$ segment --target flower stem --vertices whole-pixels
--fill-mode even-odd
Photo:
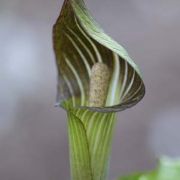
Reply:
[[[72,180],[105,180],[107,177],[108,165],[111,147],[114,125],[116,121],[116,117],[115,113],[105,113],[93,112],[88,110],[84,110],[75,110],[68,112],[68,120],[69,134],[70,150],[70,154],[71,170]]]

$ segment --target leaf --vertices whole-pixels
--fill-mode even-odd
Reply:
[[[65,108],[64,103],[69,103],[68,108],[88,108],[91,110],[103,112],[121,111],[134,105],[142,99],[145,92],[145,88],[138,67],[132,60],[124,48],[108,36],[104,32],[94,20],[85,6],[83,0],[65,0],[59,17],[53,29],[53,39],[57,65],[58,69],[58,87],[57,104]],[[111,75],[107,97],[105,106],[100,108],[94,107],[88,107],[89,84],[92,66],[98,62],[102,62],[108,65],[111,72]]]
[[[139,179],[141,175],[142,174],[137,174],[135,175],[129,176],[127,177],[123,177],[119,179],[121,180],[139,180]]]
[[[129,176],[120,178],[119,180],[180,180],[180,159],[175,160],[165,157],[161,159],[159,165],[157,169],[149,173],[142,174]]]

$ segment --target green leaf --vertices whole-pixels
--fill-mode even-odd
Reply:
[[[161,159],[159,165],[157,169],[149,173],[134,175],[120,178],[119,180],[180,180],[180,159],[176,160],[171,159],[166,157],[165,157]]]
[[[131,176],[125,177],[120,178],[120,180],[139,180],[139,179],[141,175],[142,174],[136,174]]]
[[[144,83],[143,83],[140,72],[136,64],[132,60],[125,49],[107,35],[104,32],[94,20],[87,9],[83,1],[84,0],[65,0],[59,17],[53,29],[53,39],[57,65],[58,69],[58,89],[57,104],[63,107],[65,102],[69,102],[69,108],[88,108],[91,110],[103,112],[121,111],[134,105],[143,98],[145,91]],[[88,107],[89,93],[89,84],[92,66],[98,62],[102,62],[109,67],[111,74],[105,106],[100,108],[96,107]]]

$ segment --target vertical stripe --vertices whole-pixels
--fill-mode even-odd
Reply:
[[[120,98],[120,103],[121,101],[122,95],[125,89],[128,77],[128,64],[125,60],[125,69],[123,78],[123,82],[121,88],[119,96]]]
[[[113,60],[114,64],[113,68],[113,72],[109,87],[110,87],[108,91],[107,99],[106,102],[106,106],[112,106],[118,103],[117,100],[118,99],[117,96],[119,94],[118,90],[119,92],[120,86],[119,88],[120,84],[119,82],[120,74],[120,65],[119,56],[115,53],[113,53]]]
[[[67,38],[69,39],[79,54],[81,58],[85,65],[87,72],[90,78],[91,73],[91,69],[90,66],[87,61],[86,58],[79,48],[75,42],[70,36],[70,35],[66,33]]]
[[[65,60],[69,68],[70,68],[74,75],[77,81],[81,94],[81,106],[84,106],[85,104],[85,93],[83,85],[81,80],[77,72],[69,60],[68,60],[66,56],[65,55]]]
[[[86,45],[81,39],[80,36],[77,35],[73,30],[68,27],[67,27],[70,32],[77,38],[75,39],[79,39],[78,40],[83,47],[86,51],[90,57],[93,63],[95,63],[95,60],[93,55],[90,50]]]
[[[133,85],[135,77],[135,71],[133,68],[133,74],[130,82],[126,90],[121,99],[123,102],[124,99],[131,89]]]
[[[99,52],[99,51],[96,46],[93,42],[90,37],[88,37],[79,24],[77,20],[78,19],[75,19],[76,23],[77,26],[86,39],[87,39],[93,48],[96,54],[96,55],[98,62],[103,62],[101,55]]]
[[[65,81],[65,83],[66,83],[71,95],[72,99],[73,107],[77,106],[76,105],[75,98],[75,94],[74,94],[72,86],[70,82],[66,76],[67,75],[63,75],[63,77]]]

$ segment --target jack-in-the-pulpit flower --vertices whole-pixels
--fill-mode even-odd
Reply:
[[[116,112],[121,111],[133,106],[141,100],[145,93],[145,87],[139,69],[129,56],[125,49],[116,42],[106,35],[93,19],[85,6],[83,0],[65,0],[59,17],[53,29],[53,39],[58,71],[58,87],[57,104],[67,110],[68,118],[71,167],[72,180],[105,180],[107,176],[107,171],[112,139],[113,130],[116,120]]]

